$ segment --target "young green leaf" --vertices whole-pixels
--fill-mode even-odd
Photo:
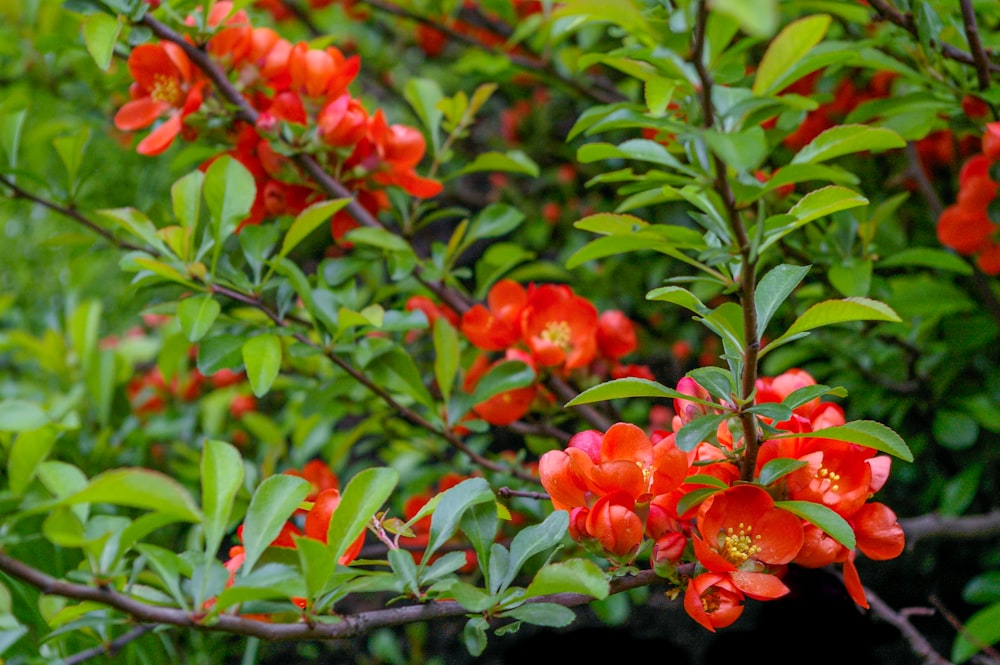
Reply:
[[[455,329],[444,317],[440,317],[433,323],[433,340],[435,352],[434,370],[436,382],[445,401],[450,399],[451,391],[457,376],[459,361],[459,339]]]
[[[958,665],[967,661],[986,647],[996,644],[1000,639],[1000,603],[995,603],[973,613],[965,623],[952,644],[951,661]]]
[[[758,340],[762,337],[770,320],[779,307],[795,289],[809,271],[810,266],[796,266],[785,264],[781,264],[774,267],[759,280],[755,293],[755,301],[757,317],[757,334]]]
[[[549,514],[542,523],[523,528],[515,535],[510,547],[510,557],[506,573],[502,579],[492,581],[492,585],[497,592],[507,588],[521,570],[522,566],[534,555],[553,548],[560,542],[567,532],[569,520],[569,513],[564,510],[558,510]]]
[[[44,426],[39,428],[20,432],[14,440],[9,452],[9,457],[7,461],[7,474],[9,481],[9,492],[16,497],[20,497],[34,478],[40,465],[50,452],[58,436],[58,430],[53,426]]]
[[[487,502],[495,502],[496,498],[485,479],[481,478],[469,478],[450,488],[442,493],[432,517],[429,540],[420,566],[426,566],[434,553],[449,539],[454,535],[458,527],[462,516],[467,509],[476,503]]]
[[[853,297],[844,299],[823,301],[812,306],[799,316],[785,332],[761,349],[760,356],[804,333],[823,326],[854,321],[876,321],[901,322],[900,317],[887,305],[879,301],[866,298]]]
[[[808,51],[822,41],[831,22],[831,16],[823,14],[814,14],[794,21],[785,26],[771,42],[761,59],[756,72],[752,90],[754,95],[759,96],[777,94],[782,90],[775,85],[783,79],[785,73],[803,58]]]
[[[596,385],[584,391],[565,404],[566,407],[614,399],[637,397],[650,397],[670,399],[682,399],[709,406],[719,406],[713,402],[690,396],[651,380],[634,377],[627,377],[620,379],[616,379]]]
[[[601,569],[594,562],[584,559],[570,559],[564,562],[550,563],[539,569],[525,591],[526,598],[562,593],[577,593],[591,596],[596,599],[603,599],[609,596],[610,589],[609,582]]]
[[[282,259],[323,223],[328,221],[334,214],[345,207],[352,200],[348,198],[341,198],[314,203],[298,214],[283,239],[278,255]]]

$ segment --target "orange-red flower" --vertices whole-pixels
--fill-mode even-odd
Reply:
[[[708,630],[715,632],[716,628],[728,627],[742,615],[744,594],[736,587],[728,576],[716,573],[704,573],[689,580],[684,599],[685,610],[692,618]]]
[[[520,322],[521,314],[527,303],[527,291],[517,282],[507,279],[502,279],[495,283],[490,289],[487,295],[487,306],[475,304],[462,315],[461,331],[471,343],[481,349],[489,351],[504,350],[516,344],[520,339]]]
[[[705,568],[712,572],[729,574],[737,588],[750,597],[758,599],[772,599],[788,593],[788,589],[773,572],[780,571],[780,567],[792,561],[802,547],[803,531],[801,520],[791,513],[776,507],[770,495],[760,487],[752,485],[737,485],[712,496],[703,503],[696,522],[698,534],[692,537],[696,558]]]
[[[539,286],[532,285],[528,293],[528,300],[522,315],[522,336],[540,366],[560,366],[567,370],[587,366],[594,358],[597,351],[596,334],[598,318],[597,310],[589,300],[577,295],[566,285],[547,284]]]
[[[161,118],[167,118],[137,145],[137,152],[146,155],[157,155],[166,150],[183,128],[184,119],[199,108],[202,102],[202,89],[206,82],[196,78],[192,64],[179,45],[168,42],[151,44],[142,44],[134,48],[128,59],[128,68],[134,79],[130,92],[132,99],[124,104],[114,116],[114,125],[122,131],[135,131],[149,126]]]
[[[634,351],[637,346],[637,339],[634,324],[625,313],[619,310],[606,310],[600,314],[596,331],[598,348],[601,355],[612,360],[616,360]]]
[[[538,395],[539,388],[536,383],[527,386],[501,392],[478,404],[473,407],[474,413],[487,422],[494,425],[507,425],[519,419],[526,414]],[[465,381],[465,391],[472,393],[481,378],[490,370],[503,362],[512,361],[523,362],[534,370],[533,360],[529,354],[516,349],[508,349],[504,358],[491,363],[485,355],[479,355],[470,368]]]

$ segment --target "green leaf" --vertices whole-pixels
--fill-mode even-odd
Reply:
[[[235,498],[242,484],[244,475],[243,461],[237,449],[229,443],[217,440],[207,439],[203,446],[200,470],[202,494],[202,510],[204,515],[205,549],[206,553],[213,555],[217,552],[227,529]]]
[[[85,44],[88,51],[102,71],[108,71],[117,41],[122,27],[120,19],[101,12],[88,15],[83,22],[83,35]]]
[[[779,19],[778,0],[755,0],[751,2],[744,0],[713,0],[711,10],[727,14],[736,20],[744,31],[751,35],[765,37],[772,35],[779,25]]]
[[[186,563],[178,554],[166,548],[146,543],[138,543],[135,549],[140,552],[168,592],[180,608],[187,610],[188,606],[187,598],[181,587],[181,578],[185,571],[189,577],[191,570],[190,564]]]
[[[242,346],[242,355],[248,379],[254,394],[258,397],[265,395],[269,390],[273,382],[279,373],[282,360],[282,347],[280,338],[273,334],[262,334],[247,340]]]
[[[14,399],[0,400],[0,431],[19,432],[34,430],[44,426],[49,422],[49,418],[44,409],[37,403],[22,399]]]
[[[804,519],[819,528],[849,550],[854,550],[856,546],[855,535],[849,523],[842,517],[826,506],[810,501],[776,501],[774,505]]]
[[[776,94],[781,91],[776,85],[783,77],[785,73],[803,58],[809,50],[821,42],[831,22],[831,17],[824,14],[815,14],[794,21],[785,26],[771,42],[761,59],[756,72],[752,89],[754,95],[759,96]]]
[[[525,591],[526,598],[562,593],[577,593],[587,595],[597,599],[607,598],[610,592],[609,583],[603,571],[594,562],[584,559],[570,559],[564,562],[546,564],[538,571]]]
[[[721,422],[727,418],[726,414],[698,416],[684,425],[676,432],[676,446],[684,452],[690,452],[702,442],[714,437]]]
[[[671,167],[681,171],[685,170],[681,163],[662,145],[651,140],[645,139],[631,139],[617,146],[609,143],[586,143],[578,149],[577,160],[583,163],[592,163],[597,161],[615,159],[630,159],[658,164]]]
[[[316,539],[305,537],[293,536],[306,587],[307,594],[310,599],[316,599],[324,589],[326,583],[334,572],[336,567],[336,560],[331,556],[327,545]],[[407,552],[404,553],[412,562],[412,556]]]
[[[345,239],[357,244],[375,247],[389,252],[413,254],[413,250],[406,240],[386,229],[366,227],[359,227],[350,231],[345,235]]]
[[[52,140],[53,144],[67,171],[69,185],[71,189],[75,189],[80,166],[82,162],[85,149],[90,137],[90,128],[85,128],[67,136],[60,136]]]
[[[768,324],[776,311],[801,282],[812,266],[794,266],[786,264],[781,264],[773,268],[759,280],[755,293],[755,302],[757,317],[757,334],[758,340],[762,337]]]
[[[948,250],[933,248],[912,247],[903,249],[878,261],[875,268],[923,267],[949,271],[966,276],[973,274],[973,269],[967,261]]]
[[[403,93],[404,97],[414,110],[428,131],[430,136],[433,155],[437,156],[441,150],[440,127],[443,114],[438,105],[445,96],[436,80],[427,78],[409,78],[405,83]]]
[[[456,582],[449,585],[448,592],[462,607],[470,612],[481,613],[493,606],[496,602],[496,598],[485,591],[481,588],[464,582]]]
[[[502,614],[502,616],[509,617],[535,625],[557,628],[567,626],[575,620],[576,614],[572,609],[556,603],[541,602],[537,603],[527,603]]]
[[[637,397],[650,397],[670,399],[682,399],[705,405],[719,406],[715,403],[690,396],[656,382],[645,379],[633,377],[628,377],[609,381],[587,389],[565,404],[566,407],[614,399]]]
[[[971,415],[953,409],[941,408],[935,410],[931,429],[935,439],[945,448],[951,450],[964,450],[973,447],[979,437],[980,431],[979,425]]]
[[[280,473],[265,478],[255,490],[249,503],[243,523],[242,538],[245,550],[245,559],[240,571],[241,576],[248,574],[268,546],[279,534],[287,521],[311,491],[311,484],[303,478],[289,474]]]
[[[849,421],[843,425],[812,431],[809,437],[831,439],[849,442],[868,447],[894,456],[909,462],[913,461],[913,455],[906,443],[896,432],[887,426],[876,421],[864,420]],[[771,436],[775,439],[786,438],[801,436],[801,434],[789,433]]]
[[[980,491],[982,485],[981,481],[985,465],[980,462],[965,467],[946,482],[941,492],[941,501],[935,513],[942,515],[959,516],[965,514]]]
[[[521,529],[514,537],[510,546],[510,555],[506,575],[500,580],[493,580],[492,583],[497,591],[504,589],[515,579],[524,565],[532,556],[556,547],[567,533],[569,521],[569,513],[564,510],[557,510],[550,513],[542,523],[529,526]]]
[[[221,311],[221,305],[209,294],[201,294],[181,300],[178,304],[177,309],[178,321],[182,331],[189,341],[194,342],[201,340],[210,329]]]
[[[997,643],[1000,639],[1000,603],[996,603],[974,613],[964,625],[952,645],[951,660],[955,665],[959,665],[984,649]]]
[[[375,362],[367,369],[375,379],[383,381],[383,386],[404,393],[429,409],[434,410],[434,399],[430,392],[423,382],[423,377],[412,357],[401,347],[393,347],[387,352],[379,356]]]
[[[485,479],[476,477],[467,479],[441,493],[432,517],[429,539],[420,566],[426,566],[436,551],[455,534],[464,512],[472,505],[488,501],[495,502],[496,498]]]
[[[866,297],[870,289],[873,264],[872,260],[862,260],[849,257],[839,264],[831,266],[827,276],[832,286],[845,296],[852,297]]]
[[[673,286],[666,286],[651,290],[646,295],[646,299],[658,301],[669,302],[680,305],[699,315],[708,315],[711,311],[699,298],[689,291],[681,287]]]
[[[386,467],[370,467],[361,471],[354,476],[343,490],[341,500],[333,514],[329,525],[327,546],[333,560],[337,561],[365,529],[368,523],[389,497],[399,481],[399,473],[394,469]]]
[[[525,216],[520,210],[509,205],[497,203],[493,203],[484,208],[473,220],[469,228],[468,236],[470,241],[501,236],[512,231],[520,225]]]
[[[829,160],[843,155],[860,152],[880,152],[885,150],[905,147],[906,143],[898,134],[890,129],[859,124],[838,125],[822,132],[796,154],[791,164],[816,163]]]
[[[177,481],[163,473],[149,469],[134,467],[124,467],[109,470],[94,476],[83,489],[63,499],[64,504],[73,505],[83,503],[101,503],[145,509],[171,515],[182,521],[199,522],[203,519],[199,508],[186,488]]]
[[[648,227],[649,223],[634,215],[615,213],[596,213],[582,218],[573,224],[575,228],[605,235],[627,235]]]
[[[761,350],[761,355],[801,334],[822,326],[855,321],[878,321],[901,322],[899,316],[887,305],[879,301],[858,297],[851,297],[838,300],[830,300],[817,303],[810,307],[794,321],[791,327]]]
[[[739,132],[727,133],[710,130],[704,131],[704,138],[710,149],[729,166],[739,170],[751,170],[757,168],[766,157],[768,153],[768,145],[764,130],[759,126],[754,126]]]
[[[184,228],[194,231],[197,227],[201,212],[202,189],[205,175],[202,170],[195,170],[175,181],[171,188],[172,209],[175,216]],[[185,261],[188,257],[181,256]]]
[[[145,214],[134,208],[124,208],[97,210],[98,215],[113,222],[134,236],[140,239],[153,250],[162,254],[169,254],[166,247],[157,235],[157,228]]]
[[[990,570],[978,575],[969,581],[962,590],[961,596],[964,601],[971,604],[980,605],[985,605],[1000,602],[1000,570]]]
[[[433,341],[435,352],[434,370],[436,382],[445,401],[449,399],[457,374],[459,363],[459,339],[455,328],[443,317],[438,317],[433,326]]]
[[[197,368],[203,374],[208,376],[222,369],[232,369],[242,366],[242,347],[245,341],[242,337],[224,334],[202,340],[198,346]]]
[[[239,222],[246,218],[256,197],[256,186],[253,176],[245,166],[233,157],[224,154],[212,162],[206,171],[203,187],[203,194],[210,214],[212,235],[214,242],[213,251],[217,259],[225,240],[233,234]]]
[[[758,480],[761,485],[766,486],[770,485],[777,480],[798,469],[809,464],[804,460],[800,460],[788,458],[776,458],[765,463],[761,469]]]
[[[283,258],[320,226],[326,222],[337,212],[345,207],[352,200],[348,198],[343,198],[318,202],[312,204],[299,213],[286,233],[284,237],[278,254],[279,258]]]
[[[473,161],[457,171],[448,175],[448,180],[470,173],[487,171],[494,172],[507,172],[537,177],[539,173],[539,166],[526,154],[518,149],[505,152],[490,151],[478,154]]]
[[[731,372],[719,367],[710,366],[697,368],[688,372],[687,376],[693,379],[715,397],[727,402],[731,402],[733,395],[736,391],[735,381]]]
[[[51,425],[39,428],[21,432],[15,439],[10,449],[7,465],[10,492],[16,497],[20,497],[34,478],[40,465],[50,452],[58,436],[58,430]]]

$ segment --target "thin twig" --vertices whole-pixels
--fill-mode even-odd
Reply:
[[[10,189],[13,193],[12,198],[21,198],[73,219],[100,236],[116,247],[126,250],[135,251],[143,251],[155,257],[160,255],[151,249],[135,245],[117,238],[109,231],[100,226],[75,209],[57,204],[39,197],[18,186],[10,179],[0,174],[0,183]]]
[[[124,646],[138,638],[153,630],[156,626],[149,624],[136,627],[108,643],[79,652],[71,656],[64,658],[61,662],[65,665],[76,665],[92,658],[103,656],[114,657]]]
[[[981,41],[974,9],[971,0],[960,0],[963,21],[968,43],[975,63],[978,81],[980,90],[987,90],[991,84],[991,78],[989,68],[990,63]]]
[[[561,75],[541,59],[512,52],[506,49],[486,45],[474,38],[426,16],[405,9],[397,5],[381,0],[363,0],[365,4],[385,13],[417,22],[437,30],[454,42],[464,44],[506,57],[513,65],[546,78],[559,85],[570,88],[574,93],[602,104],[608,104],[626,100],[617,90],[584,84],[574,79]]]
[[[919,38],[919,31],[912,14],[901,12],[885,0],[869,0],[869,4],[876,10],[880,17],[904,29],[915,37]],[[977,66],[976,57],[948,43],[937,41],[931,38],[930,43],[936,45],[945,57],[967,65]],[[986,66],[990,72],[1000,72],[1000,65],[987,61]]]
[[[930,643],[908,620],[908,615],[897,612],[869,588],[864,589],[871,610],[878,618],[895,627],[909,644],[912,651],[923,659],[923,663],[927,665],[952,665],[952,663],[937,653]]]

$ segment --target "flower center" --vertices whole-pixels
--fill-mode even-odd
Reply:
[[[706,592],[701,598],[702,606],[706,613],[710,614],[718,610],[721,606],[720,594],[714,589]]]
[[[840,474],[821,466],[814,477],[820,487],[820,491],[824,491],[839,492],[839,481],[841,478]]]
[[[182,92],[178,83],[177,79],[161,74],[157,74],[154,79],[154,84],[150,94],[155,101],[164,102],[176,107],[181,105],[183,97]]]
[[[745,525],[741,521],[736,530],[732,527],[728,528],[722,540],[720,552],[726,559],[738,567],[759,552],[761,548],[754,543],[762,537],[758,534],[752,534],[752,525]]]
[[[570,348],[571,332],[569,324],[565,321],[552,321],[547,324],[540,335],[542,339],[564,350]]]

